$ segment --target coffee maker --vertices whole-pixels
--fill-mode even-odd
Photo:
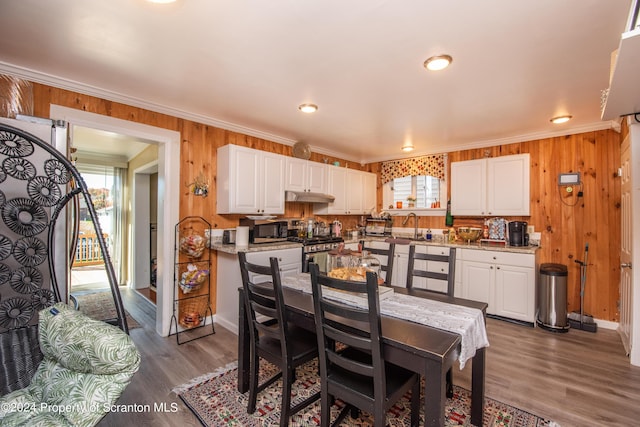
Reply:
[[[512,221],[508,223],[508,237],[510,246],[527,246],[529,243],[529,236],[527,232],[527,222],[517,221]]]

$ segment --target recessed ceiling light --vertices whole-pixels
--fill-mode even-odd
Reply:
[[[442,70],[446,68],[450,65],[452,61],[452,57],[448,55],[438,55],[428,58],[424,63],[424,67],[429,70],[434,71]]]
[[[402,151],[407,152],[413,151],[414,149],[414,148],[413,144],[409,142],[410,143],[405,143],[402,147]]]
[[[303,104],[299,105],[298,109],[303,112],[308,113],[312,113],[317,111],[318,110],[318,106],[314,104],[306,103],[308,104]]]
[[[146,0],[149,2],[159,4],[166,4],[175,2],[178,0]]]
[[[573,117],[570,115],[566,115],[562,116],[558,116],[551,119],[550,120],[552,123],[557,124],[565,123],[569,121]]]

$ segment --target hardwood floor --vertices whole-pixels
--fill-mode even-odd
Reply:
[[[491,346],[487,349],[486,382],[486,396],[493,398],[555,421],[562,426],[637,426],[640,419],[640,367],[631,366],[616,331],[599,329],[597,333],[572,330],[562,335],[491,319],[487,319],[487,329]],[[142,355],[141,367],[117,405],[138,405],[142,410],[146,404],[151,408],[151,412],[114,412],[105,417],[99,425],[119,427],[124,425],[149,426],[199,426],[199,421],[179,398],[170,392],[173,387],[237,360],[237,337],[220,326],[216,326],[216,334],[179,346],[174,337],[162,338],[155,333],[155,307],[135,292],[127,290],[122,293],[125,307],[144,327],[131,330],[131,334]],[[471,363],[462,371],[454,367],[454,383],[469,388]],[[154,410],[154,404],[167,406],[167,412]]]

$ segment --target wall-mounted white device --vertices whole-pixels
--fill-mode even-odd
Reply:
[[[558,185],[561,186],[569,186],[580,185],[580,173],[578,172],[576,173],[563,173],[559,174],[558,179]]]

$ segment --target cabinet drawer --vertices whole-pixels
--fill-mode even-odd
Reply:
[[[449,255],[450,251],[450,247],[438,246],[427,245],[421,244],[416,244],[416,253],[428,254],[435,255]],[[397,252],[400,245],[396,245],[396,250]],[[408,248],[408,244],[406,251],[408,254]]]
[[[290,249],[280,249],[263,251],[253,252],[247,252],[247,261],[260,265],[270,265],[270,257],[277,257],[280,266],[291,264],[301,264],[302,260],[302,248],[294,248]]]
[[[450,253],[450,249],[449,247],[435,246],[427,246],[427,254],[438,255],[444,255],[448,256]]]
[[[535,268],[535,256],[531,254],[521,254],[509,252],[488,251],[482,250],[470,250],[466,249],[462,251],[462,258],[466,261],[471,261],[518,266],[525,267]]]

